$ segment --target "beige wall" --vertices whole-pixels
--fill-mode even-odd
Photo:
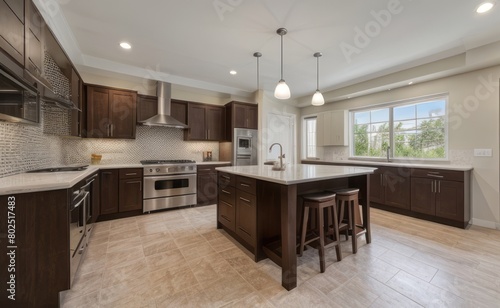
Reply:
[[[500,182],[499,163],[499,91],[500,65],[489,68],[396,89],[342,101],[326,104],[320,107],[305,107],[300,111],[302,116],[335,109],[351,109],[422,96],[443,93],[449,93],[449,121],[448,125],[449,153],[450,164],[465,165],[472,165],[474,169],[472,173],[472,223],[478,225],[500,229],[499,180]],[[493,157],[473,157],[473,150],[478,148],[488,148],[493,150]]]

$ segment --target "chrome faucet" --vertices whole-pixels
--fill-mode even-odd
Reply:
[[[390,162],[390,151],[391,147],[389,145],[386,150],[387,160],[387,162]]]
[[[282,149],[282,145],[279,143],[274,143],[270,146],[269,151],[270,153],[272,150],[273,146],[278,145],[280,148],[280,155],[277,157],[280,159],[280,163],[279,168],[276,168],[274,165],[272,169],[275,170],[283,170],[285,169],[283,163],[283,158],[285,158],[285,154],[283,154]]]

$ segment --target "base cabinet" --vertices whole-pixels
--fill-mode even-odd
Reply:
[[[217,176],[217,171],[214,169],[217,167],[229,166],[229,164],[226,165],[222,164],[212,165],[197,165],[197,205],[203,205],[216,204],[218,195]]]
[[[464,172],[435,170],[429,169],[421,169],[416,171],[411,183],[412,197],[411,210],[415,212],[431,215],[436,217],[453,221],[462,224],[468,223],[470,216],[469,212],[470,208],[468,193],[465,188],[469,177]]]
[[[128,168],[124,169],[105,169],[100,171],[101,177],[101,186],[100,193],[101,197],[100,204],[100,215],[115,214],[138,210],[142,210],[143,206],[143,195],[142,191],[143,187],[143,172],[142,168]]]
[[[410,209],[410,178],[411,170],[407,168],[397,168],[383,167],[378,169],[372,174],[370,176],[370,201],[392,207],[403,209]]]
[[[218,224],[218,228],[223,226],[231,232],[236,235],[236,239],[242,244],[252,250],[255,250],[257,238],[256,232],[257,226],[256,187],[256,180],[249,178],[221,172],[219,172],[218,177],[219,193],[217,210]]]

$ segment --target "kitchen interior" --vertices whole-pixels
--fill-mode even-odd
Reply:
[[[499,4],[474,0],[458,4],[450,0],[430,4],[407,1],[375,1],[369,4],[286,1],[218,1],[151,5],[129,2],[118,10],[116,1],[0,0],[0,219],[1,279],[7,286],[0,298],[1,307],[190,307],[205,306],[322,307],[425,307],[432,306],[495,307],[500,301],[500,214],[499,97],[500,75]],[[311,227],[326,233],[308,246],[300,244]],[[350,197],[355,196],[345,213],[336,201]],[[317,204],[338,210],[312,210]],[[426,123],[434,125],[422,141]],[[414,151],[415,140],[428,144]]]

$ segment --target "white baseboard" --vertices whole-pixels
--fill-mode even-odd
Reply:
[[[472,225],[488,228],[492,229],[496,229],[500,230],[500,223],[498,223],[490,221],[473,218],[471,221]]]

